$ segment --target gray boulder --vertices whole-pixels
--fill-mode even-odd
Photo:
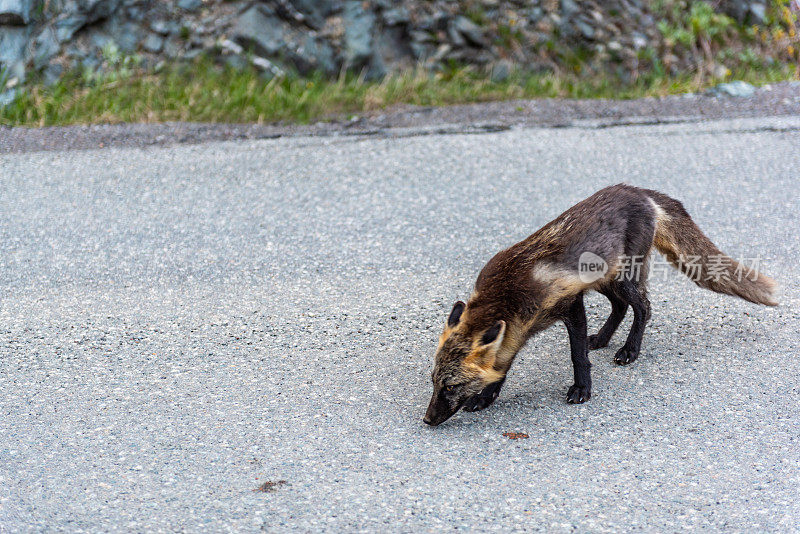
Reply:
[[[1,109],[10,105],[15,101],[18,95],[18,91],[16,87],[5,91],[0,90],[0,109]]]
[[[328,1],[310,0],[282,0],[277,3],[282,7],[285,14],[290,20],[296,20],[301,22],[314,29],[319,30],[324,26],[326,17],[334,10],[334,6],[332,2]]]
[[[304,74],[314,71],[321,71],[329,75],[338,73],[338,68],[333,49],[326,41],[318,39],[304,31],[300,39],[298,45],[291,50],[286,54],[287,58],[295,67],[300,72]]]
[[[501,60],[493,65],[491,73],[491,79],[494,83],[507,81],[510,76],[513,69],[513,64],[508,60]]]
[[[154,32],[161,35],[168,35],[171,33],[173,33],[172,30],[174,23],[158,19],[156,19],[150,23],[149,28]]]
[[[727,0],[720,3],[720,8],[727,14],[741,23],[762,23],[766,22],[766,2],[762,1],[734,0]]]
[[[78,11],[86,16],[88,25],[89,24],[109,18],[113,14],[119,9],[121,2],[120,0],[81,0],[77,3],[79,7]]]
[[[31,0],[0,0],[0,25],[24,25],[28,24],[30,20]]]
[[[264,10],[259,5],[254,5],[241,14],[236,21],[231,33],[233,40],[248,50],[263,56],[275,56],[282,50],[285,41],[284,36],[283,23],[274,13]]]
[[[404,26],[391,26],[378,33],[376,37],[376,52],[386,63],[396,67],[400,66],[409,68],[413,66],[415,62],[415,52],[412,48],[412,42]]]
[[[745,97],[751,96],[755,93],[756,89],[754,86],[746,82],[740,80],[731,82],[718,84],[718,85],[708,90],[707,93],[711,96]]]
[[[142,38],[142,29],[140,25],[132,22],[122,22],[115,18],[110,18],[99,28],[104,32],[113,40],[122,52],[131,53],[137,49],[138,45]]]
[[[561,0],[561,13],[564,18],[569,18],[580,10],[580,8],[574,0]]]
[[[59,42],[65,42],[71,39],[73,35],[87,24],[87,18],[84,14],[78,13],[72,13],[58,19],[55,23],[56,36]]]
[[[163,47],[164,42],[163,38],[156,34],[150,32],[142,43],[142,47],[148,52],[153,53],[157,53],[161,51]]]
[[[366,65],[373,56],[373,34],[376,18],[373,12],[364,8],[363,3],[359,0],[350,0],[345,5],[343,16],[345,28],[345,57],[348,67],[361,67]]]
[[[34,67],[38,70],[49,62],[49,60],[59,52],[60,46],[54,30],[50,27],[45,27],[34,40]]]
[[[25,80],[25,67],[28,57],[29,28],[23,27],[0,27],[0,79],[0,89],[4,88],[6,82],[15,77],[19,83]]]
[[[60,79],[63,73],[63,68],[60,64],[54,63],[48,65],[43,71],[43,80],[46,86],[50,86],[55,85]]]
[[[382,15],[383,20],[386,25],[392,26],[408,24],[410,21],[410,16],[408,10],[402,6],[392,8],[384,11]]]
[[[376,32],[376,15],[372,10],[365,8],[365,4],[358,0],[348,0],[345,4],[343,14],[343,20],[345,28],[344,51],[345,66],[349,69],[364,70],[367,77],[372,79],[381,77],[385,75],[386,69],[381,57],[376,52],[374,36]]]
[[[178,0],[178,7],[186,11],[193,12],[199,10],[202,6],[202,0]]]
[[[62,15],[55,23],[56,35],[60,43],[71,39],[75,33],[85,26],[108,18],[119,9],[121,3],[120,0],[80,0],[69,2]]]
[[[469,19],[463,16],[457,16],[452,22],[452,28],[466,39],[471,44],[478,47],[488,47],[489,44],[485,37],[482,29],[476,24]]]

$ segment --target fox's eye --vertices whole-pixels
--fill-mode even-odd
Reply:
[[[454,391],[455,391],[456,386],[454,385],[448,385],[450,386],[446,386],[445,390],[449,393],[451,393]]]

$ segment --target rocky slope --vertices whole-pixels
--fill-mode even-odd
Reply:
[[[204,53],[236,67],[256,66],[269,76],[291,71],[321,71],[333,77],[346,68],[374,77],[420,64],[433,69],[455,64],[475,64],[500,79],[517,67],[533,70],[609,71],[622,76],[635,76],[643,67],[670,70],[725,67],[724,47],[739,47],[744,27],[770,24],[789,9],[781,2],[725,0],[699,6],[677,0],[526,0],[502,2],[498,0],[373,0],[274,0],[262,1],[180,0],[173,2],[146,0],[0,0],[0,102],[9,100],[32,75],[50,84],[67,70],[78,68],[89,74],[101,68],[152,68],[166,62],[192,59]],[[786,42],[776,44],[771,36],[753,29],[747,51],[757,61],[773,61],[797,54]],[[791,40],[794,36],[791,28],[777,37]],[[741,59],[735,54],[728,54],[733,62]]]

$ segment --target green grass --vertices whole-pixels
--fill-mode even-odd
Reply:
[[[0,124],[18,126],[40,126],[97,123],[182,121],[215,122],[306,122],[385,108],[400,104],[431,106],[476,102],[545,97],[624,99],[696,91],[721,80],[700,80],[695,76],[668,77],[658,72],[644,73],[628,84],[609,77],[547,74],[514,74],[505,81],[495,82],[469,68],[454,68],[442,73],[432,74],[419,70],[390,76],[381,81],[366,81],[350,74],[333,81],[316,75],[308,78],[293,77],[265,80],[256,72],[221,68],[202,60],[190,65],[154,73],[128,71],[101,76],[69,75],[53,86],[33,85],[24,87],[14,103],[0,110]],[[786,66],[732,72],[728,79],[741,79],[758,84],[793,78],[794,70]]]

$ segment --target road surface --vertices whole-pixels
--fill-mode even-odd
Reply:
[[[303,531],[307,532],[572,531],[800,531],[800,338],[800,242],[798,238],[800,118],[784,117],[614,127],[518,128],[492,133],[423,132],[395,137],[303,137],[156,147],[0,154],[0,531]],[[437,429],[421,422],[431,390],[429,374],[439,330],[454,300],[467,297],[478,270],[498,250],[521,239],[576,202],[604,186],[622,181],[661,190],[680,199],[714,242],[734,257],[753,258],[782,285],[781,306],[769,309],[701,290],[673,270],[651,282],[653,314],[638,362],[622,369],[611,361],[624,336],[618,333],[608,348],[592,353],[594,396],[583,406],[563,401],[572,376],[565,330],[559,325],[532,340],[520,355],[496,404],[481,413],[459,414]],[[591,330],[600,326],[610,306],[597,294],[587,300]],[[507,431],[529,435],[509,440]]]

